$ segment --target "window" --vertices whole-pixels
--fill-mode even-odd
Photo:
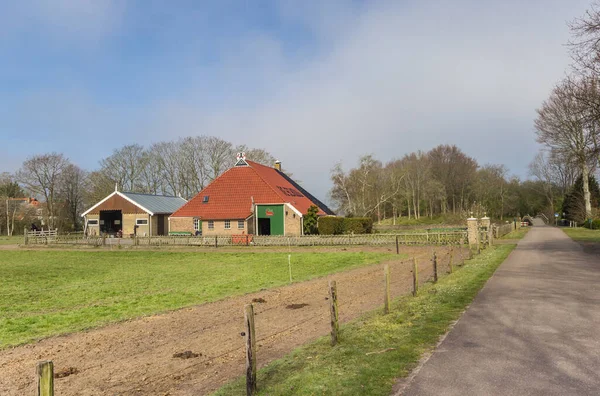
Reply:
[[[207,195],[208,196],[203,196],[203,200],[202,202],[204,203],[208,203],[209,201],[209,196]]]
[[[209,222],[208,220],[208,228],[209,230],[213,230],[214,228],[214,221],[210,220]]]
[[[238,220],[238,229],[243,229],[245,228],[244,221],[245,220]]]
[[[231,228],[231,224],[230,220],[225,220],[224,223],[224,227],[225,229],[229,229]]]
[[[201,223],[200,219],[196,218],[194,218],[194,231],[201,231]]]
[[[99,221],[96,219],[91,219],[89,220],[88,221],[88,226],[95,226],[99,224]]]
[[[148,219],[136,219],[136,225],[140,226],[141,225],[148,225]]]

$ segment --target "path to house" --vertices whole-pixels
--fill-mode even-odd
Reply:
[[[463,316],[408,385],[397,384],[395,395],[597,395],[600,385],[600,262],[597,256],[584,253],[580,245],[570,239],[559,229],[537,225],[527,235],[490,280]]]

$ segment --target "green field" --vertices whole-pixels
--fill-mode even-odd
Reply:
[[[0,236],[0,245],[6,245],[19,244],[23,242],[23,236]]]
[[[565,233],[574,240],[578,241],[587,242],[600,242],[600,230],[592,230],[584,228],[561,228]]]
[[[423,354],[435,347],[439,339],[462,313],[488,279],[516,245],[501,245],[484,251],[452,274],[441,277],[437,284],[427,284],[416,297],[406,296],[394,301],[390,315],[382,315],[381,311],[374,312],[341,327],[340,342],[335,348],[330,346],[328,337],[324,337],[313,343],[299,348],[284,358],[271,363],[257,372],[258,395],[389,395],[396,378],[407,376],[416,365]],[[245,395],[245,378],[241,378],[215,392],[218,396]]]
[[[86,329],[108,323],[216,300],[231,295],[237,295],[285,284],[289,282],[288,253],[195,253],[143,251],[129,252],[29,251],[11,250],[0,252],[0,349],[49,336]],[[301,281],[335,272],[382,261],[387,258],[398,257],[389,254],[348,252],[338,253],[294,253],[291,257],[293,281]]]

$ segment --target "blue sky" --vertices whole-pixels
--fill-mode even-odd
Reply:
[[[451,1],[234,0],[208,1],[36,0],[16,2],[0,0],[0,171],[14,171],[30,155],[53,151],[61,152],[83,168],[95,169],[99,160],[126,143],[146,144],[191,135],[213,135],[270,151],[313,193],[325,199],[329,186],[329,171],[337,161],[353,167],[359,155],[373,153],[384,162],[418,149],[427,150],[441,143],[456,144],[481,163],[501,163],[522,177],[537,148],[533,130],[535,110],[564,75],[570,62],[565,44],[570,37],[566,22],[584,14],[591,0]]]

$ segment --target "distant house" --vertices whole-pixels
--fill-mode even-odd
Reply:
[[[180,197],[156,195],[115,191],[83,213],[85,232],[89,235],[100,235],[101,233],[114,234],[120,233],[124,236],[152,236],[168,234],[168,217],[188,201]]]
[[[239,153],[235,166],[228,170],[210,184],[197,195],[171,215],[169,219],[169,231],[174,234],[178,233],[212,235],[254,234],[259,235],[303,235],[303,219],[311,205],[317,206],[319,216],[335,215],[330,209],[281,171],[281,163],[277,162],[273,168],[247,160],[242,153]]]

